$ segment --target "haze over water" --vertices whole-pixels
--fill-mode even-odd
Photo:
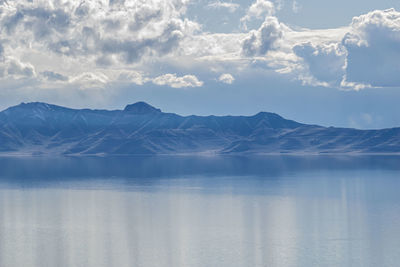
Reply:
[[[0,158],[0,267],[22,266],[26,267],[53,266],[205,266],[302,266],[396,266],[400,260],[400,161],[400,157],[392,156],[269,156],[265,157],[147,157],[81,158]]]

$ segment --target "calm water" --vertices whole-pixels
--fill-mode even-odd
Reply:
[[[272,266],[286,267],[293,266],[364,266],[398,266],[400,261],[400,157],[380,156],[317,157],[272,156],[268,157],[172,157],[120,158],[0,158],[0,267],[105,266],[109,267],[138,266],[197,267]]]

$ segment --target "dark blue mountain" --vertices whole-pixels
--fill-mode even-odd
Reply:
[[[0,112],[0,151],[4,154],[37,154],[108,155],[157,154],[212,153],[223,153],[228,154],[239,153],[400,153],[400,128],[377,130],[361,130],[308,125],[285,119],[274,113],[261,112],[253,116],[180,116],[176,114],[166,113],[144,102],[139,102],[128,106],[123,110],[106,110],[72,109],[44,103],[23,103]]]

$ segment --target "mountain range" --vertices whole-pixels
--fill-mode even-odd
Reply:
[[[328,153],[400,153],[400,128],[376,130],[362,130],[347,128],[326,127],[304,124],[283,118],[275,113],[261,112],[253,116],[182,116],[171,113],[166,113],[144,102],[127,105],[124,110],[107,110],[73,109],[34,101],[33,103],[22,103],[0,112],[0,153],[8,155],[133,155],[209,153],[216,154],[267,153],[303,153],[307,154]]]

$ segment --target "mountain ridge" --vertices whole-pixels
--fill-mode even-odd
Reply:
[[[315,125],[309,125],[286,119],[275,113],[261,112],[251,116],[182,116],[172,113],[165,113],[143,101],[127,105],[123,110],[75,109],[39,102],[23,103],[8,108],[0,112],[0,150],[1,154],[52,155],[138,155],[207,153],[222,154],[263,153],[306,153],[400,153],[400,128],[392,128],[377,130],[362,130],[347,128],[326,127]]]

